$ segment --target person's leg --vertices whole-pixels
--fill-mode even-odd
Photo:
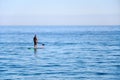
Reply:
[[[37,43],[35,43],[34,46],[34,48],[37,48]]]

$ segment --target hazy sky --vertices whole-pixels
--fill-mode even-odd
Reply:
[[[0,0],[0,25],[120,25],[120,0]]]

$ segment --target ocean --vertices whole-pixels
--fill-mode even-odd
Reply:
[[[120,26],[0,26],[0,80],[120,80]],[[45,45],[44,49],[30,49],[28,48],[33,48],[33,38],[36,33],[39,42],[38,45],[40,48],[41,44],[45,44]]]

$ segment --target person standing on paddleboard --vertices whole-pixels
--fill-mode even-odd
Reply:
[[[38,40],[36,34],[33,39],[34,43],[34,48],[37,48]]]

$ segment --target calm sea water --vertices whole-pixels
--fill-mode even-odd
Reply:
[[[120,80],[120,26],[0,26],[0,80]],[[38,50],[31,49],[27,49],[33,47],[33,38],[34,34],[36,34],[39,40],[39,42],[38,46],[41,46],[42,43],[46,44],[44,49],[36,49]]]

